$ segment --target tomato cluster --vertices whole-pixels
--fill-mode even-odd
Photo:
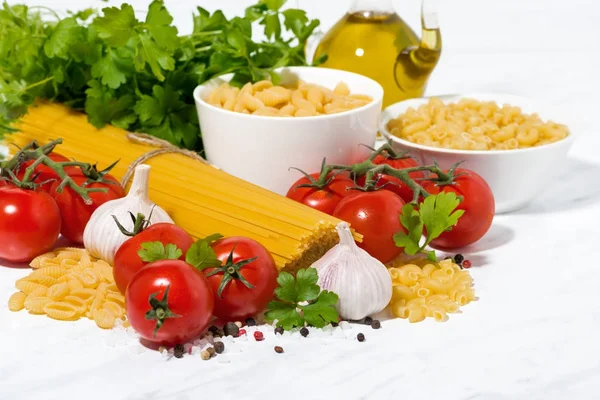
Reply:
[[[376,175],[373,190],[364,191],[366,180],[366,174],[353,178],[345,172],[339,175],[331,174],[325,185],[315,185],[321,173],[315,173],[297,180],[288,191],[287,197],[348,222],[364,238],[358,245],[383,263],[388,263],[400,255],[402,248],[398,248],[393,239],[394,234],[400,232],[408,233],[399,220],[403,206],[413,200],[413,191],[407,184],[394,176],[383,174]],[[454,178],[452,183],[446,184],[437,183],[423,171],[412,171],[408,175],[429,193],[453,192],[462,199],[456,210],[464,210],[464,214],[450,231],[444,232],[429,244],[432,248],[447,250],[461,248],[480,240],[490,228],[495,210],[495,202],[490,188],[483,178],[472,171],[460,168],[453,171]],[[376,166],[386,164],[395,169],[416,168],[419,164],[411,157],[399,158],[387,157],[379,154],[372,161]]]
[[[35,166],[31,181],[35,188],[21,188],[7,180],[0,180],[0,251],[0,259],[16,262],[26,262],[43,253],[51,250],[60,234],[75,244],[83,244],[83,231],[93,212],[102,204],[125,195],[123,189],[113,177],[107,174],[99,181],[90,181],[79,167],[64,167],[64,171],[79,186],[90,188],[107,188],[107,193],[95,192],[88,193],[92,203],[86,204],[81,196],[68,186],[64,187],[60,194],[57,189],[61,183],[58,173],[48,166],[42,164]],[[29,160],[19,165],[13,172],[18,181],[22,181],[26,173],[26,169],[33,164],[35,160]],[[61,154],[53,152],[48,155],[51,160],[57,162],[65,162],[70,161]]]
[[[170,346],[189,341],[197,337],[205,330],[213,315],[225,322],[243,320],[255,316],[266,308],[268,302],[272,299],[277,283],[278,272],[273,258],[266,248],[254,240],[243,237],[222,238],[213,242],[202,240],[195,243],[190,235],[175,224],[159,223],[145,229],[122,244],[116,253],[113,271],[117,286],[125,294],[127,316],[133,328],[145,339],[156,344]],[[146,250],[151,247],[166,251],[150,253]]]

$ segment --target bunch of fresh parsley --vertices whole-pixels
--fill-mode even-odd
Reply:
[[[241,85],[249,81],[276,79],[272,70],[279,67],[306,64],[304,49],[307,40],[319,24],[319,20],[309,20],[304,10],[282,8],[287,0],[262,0],[246,9],[244,17],[226,18],[220,10],[212,13],[199,7],[193,17],[193,33],[187,36],[180,36],[162,0],[155,0],[150,4],[145,20],[138,20],[130,4],[102,9],[102,16],[90,8],[61,18],[52,10],[21,5],[9,6],[5,1],[0,9],[0,134],[11,130],[10,124],[24,114],[37,97],[63,103],[86,113],[91,124],[99,128],[109,123],[127,130],[147,133],[188,149],[201,150],[198,121],[192,93],[196,86],[218,75],[234,72],[233,84]],[[261,26],[268,40],[263,42],[252,41],[253,22]],[[42,17],[42,12],[50,13],[51,19]]]

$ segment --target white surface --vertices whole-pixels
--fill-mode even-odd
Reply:
[[[228,354],[230,363],[204,362],[197,357],[166,361],[157,353],[136,354],[139,348],[115,332],[101,331],[88,321],[62,323],[24,313],[10,314],[4,305],[15,280],[28,272],[16,269],[0,269],[0,400],[58,399],[170,400],[223,399],[308,399],[513,400],[595,400],[600,398],[600,309],[598,297],[600,247],[598,243],[600,207],[598,109],[600,59],[598,49],[600,5],[590,0],[457,0],[443,2],[439,20],[444,37],[444,55],[430,82],[428,94],[495,91],[523,95],[566,107],[576,113],[581,134],[555,181],[527,208],[515,214],[497,217],[488,237],[468,252],[476,267],[472,269],[479,300],[442,325],[430,321],[412,325],[400,320],[388,321],[380,331],[364,330],[368,342],[338,341],[327,344],[317,337],[294,343],[282,342],[287,352],[279,356],[272,351],[275,341],[249,342],[242,353]],[[330,23],[336,18],[344,1],[301,1]],[[189,27],[191,5],[215,3],[167,0],[167,5],[175,11],[177,22]],[[398,0],[399,9],[415,27],[418,22],[418,0]],[[59,7],[84,5],[74,1],[29,1]],[[217,3],[230,11],[250,2],[230,1]],[[115,342],[125,344],[114,349]]]
[[[383,96],[383,88],[376,81],[354,73],[314,67],[293,67],[280,70],[283,85],[290,85],[299,80],[332,88],[339,82],[346,82],[352,94],[364,94],[372,97],[373,101],[363,107],[337,114],[309,117],[269,117],[243,114],[226,110],[210,105],[203,98],[234,75],[223,76],[198,87],[194,93],[207,160],[230,174],[285,196],[293,183],[303,175],[299,172],[288,168],[294,167],[309,173],[320,171],[324,156],[329,164],[350,164],[362,161],[368,156],[369,150],[364,145],[372,147],[375,143]]]
[[[442,169],[448,169],[462,161],[461,167],[474,171],[483,177],[489,185],[494,195],[496,213],[500,214],[514,211],[524,207],[543,191],[560,171],[568,152],[579,133],[574,131],[565,139],[551,144],[527,149],[496,151],[468,151],[438,148],[417,144],[390,134],[386,127],[389,121],[404,113],[410,108],[416,109],[430,101],[426,98],[405,100],[387,107],[382,114],[379,130],[386,139],[391,140],[395,149],[401,151],[408,151],[423,165],[439,164]],[[507,104],[518,107],[526,114],[537,113],[543,121],[552,121],[570,126],[577,121],[567,114],[563,108],[554,109],[540,102],[520,96],[484,93],[467,93],[462,95],[450,95],[438,96],[445,103],[456,103],[464,98],[488,102],[492,101],[501,106]]]

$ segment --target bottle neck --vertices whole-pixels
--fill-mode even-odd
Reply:
[[[384,13],[396,13],[393,5],[392,0],[353,0],[352,4],[349,11],[351,13],[361,13],[365,12]]]

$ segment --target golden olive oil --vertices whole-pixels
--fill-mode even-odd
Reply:
[[[410,27],[395,12],[360,11],[346,14],[321,40],[314,55],[315,59],[323,54],[327,54],[327,61],[320,66],[355,72],[369,77],[379,82],[384,90],[383,107],[408,98],[421,97],[424,93],[427,81],[441,54],[441,35],[439,29],[430,30],[424,29],[421,40]]]

